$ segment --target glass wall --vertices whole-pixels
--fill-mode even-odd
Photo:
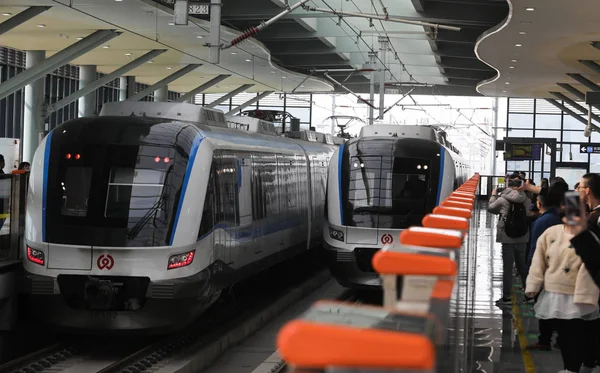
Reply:
[[[531,99],[509,98],[507,108],[506,137],[553,138],[557,140],[557,147],[556,156],[557,168],[563,169],[585,169],[585,171],[600,172],[600,155],[589,155],[580,151],[581,145],[593,142],[600,142],[600,134],[594,133],[591,138],[584,136],[585,125],[576,119],[557,108],[543,99]],[[543,151],[543,168],[542,161],[512,161],[504,162],[504,170],[499,169],[497,173],[519,171],[534,171],[527,176],[533,179],[538,185],[541,178],[550,176],[550,163],[549,148]],[[568,104],[561,102],[565,106],[572,109]],[[499,132],[498,138],[503,139]],[[498,153],[501,159],[503,153]],[[586,116],[581,117],[587,120]]]

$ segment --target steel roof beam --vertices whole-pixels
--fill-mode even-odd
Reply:
[[[592,70],[596,73],[600,73],[600,65],[593,61],[589,60],[579,60],[580,63]]]
[[[559,92],[550,92],[551,94],[560,100],[561,100],[567,103],[583,114],[588,114],[588,109],[585,107],[579,104],[565,95]],[[600,116],[596,115],[597,114],[592,113],[592,118],[598,122],[600,122]]]
[[[588,123],[588,121],[583,118],[578,114],[565,106],[557,102],[556,100],[552,99],[544,99],[548,102],[559,109],[568,114],[583,124],[587,127]],[[592,125],[592,129],[593,127],[595,131],[600,131],[599,127],[593,124]]]
[[[225,95],[219,98],[207,105],[206,106],[206,107],[213,108],[224,102],[254,86],[254,84],[245,84],[232,91]]]
[[[569,84],[563,83],[557,83],[558,86],[564,89],[576,97],[580,100],[585,100],[585,94],[582,92],[578,90]]]
[[[0,35],[1,35],[24,23],[42,13],[51,8],[50,6],[33,6],[13,16],[0,24]]]
[[[98,79],[90,83],[83,88],[57,102],[48,106],[47,115],[75,101],[84,96],[93,92],[97,89],[117,78],[140,66],[166,51],[161,49],[162,50],[153,50],[110,73],[105,75]]]
[[[273,91],[266,91],[262,93],[261,93],[256,97],[255,97],[240,105],[230,111],[225,114],[227,115],[232,115],[257,102],[264,98],[273,93]]]
[[[203,65],[200,64],[191,64],[186,66],[172,74],[164,78],[158,82],[139,92],[128,99],[130,101],[136,101],[140,100],[145,97],[157,90],[180,78],[185,75],[199,67]]]
[[[600,86],[599,86],[590,80],[581,75],[582,74],[567,73],[567,75],[581,84],[594,91],[600,91]]]
[[[215,77],[182,96],[175,100],[175,102],[185,102],[193,98],[198,94],[218,84],[222,81],[232,76],[227,74],[223,74]]]
[[[99,30],[69,46],[55,54],[47,58],[40,64],[30,68],[4,82],[0,86],[0,99],[4,98],[25,86],[41,78],[60,67],[103,44],[121,34],[121,33],[114,30]]]

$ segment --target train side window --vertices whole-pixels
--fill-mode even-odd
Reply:
[[[203,236],[207,234],[213,229],[214,225],[214,212],[217,211],[218,207],[213,205],[215,189],[214,183],[215,181],[215,169],[214,162],[212,167],[211,167],[205,198],[198,238],[199,239]]]

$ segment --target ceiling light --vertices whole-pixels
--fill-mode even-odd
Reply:
[[[512,66],[509,66],[510,69],[514,69],[516,67]]]
[[[526,32],[522,31],[521,32],[520,30],[519,35],[526,35]]]
[[[12,13],[4,12],[6,13],[2,13],[3,16],[12,16]]]
[[[523,45],[521,44],[515,44],[516,47],[520,47]]]
[[[531,25],[531,22],[527,21],[522,21],[521,24],[524,25]]]
[[[305,88],[305,85],[301,85],[301,88]]]
[[[114,0],[117,2],[122,2],[124,0]]]
[[[169,66],[165,69],[170,70],[173,68],[170,66]]]
[[[176,23],[172,22],[167,23],[171,26],[176,25],[174,24]]]
[[[247,59],[244,61],[248,62],[252,62],[252,60],[251,59]]]
[[[128,56],[132,56],[132,53],[127,53],[124,55]]]
[[[275,71],[272,71],[269,73],[274,74],[275,74]]]
[[[536,9],[532,7],[528,7],[524,9],[526,9],[526,11],[533,11]]]
[[[151,60],[147,62],[150,64],[155,63],[153,62],[155,61]]]
[[[37,27],[42,28],[46,27],[46,25],[44,24],[38,24]]]
[[[110,48],[110,46],[106,45],[105,45],[101,48],[106,49]]]
[[[231,55],[235,55],[238,53],[236,52],[231,52]]]
[[[282,79],[286,79],[286,76],[282,76]]]
[[[516,59],[512,59],[511,62],[515,63],[518,61]]]
[[[196,38],[201,39],[204,37],[201,35],[196,35]]]
[[[505,82],[505,85],[510,85],[510,82]]]
[[[83,37],[77,37],[77,40],[83,40]]]

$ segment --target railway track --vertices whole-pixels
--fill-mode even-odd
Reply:
[[[158,372],[163,367],[192,352],[205,355],[202,364],[206,367],[223,352],[223,348],[236,344],[265,324],[282,310],[318,288],[330,278],[327,270],[312,266],[310,271],[306,271],[306,267],[297,261],[278,269],[258,275],[257,278],[239,286],[238,291],[234,291],[209,309],[198,321],[177,333],[150,341],[116,341],[107,340],[100,342],[90,337],[72,340],[66,340],[24,356],[0,366],[0,372],[28,373],[61,372],[135,373],[149,371]],[[315,259],[309,257],[305,262],[309,263]],[[281,281],[282,275],[287,281]],[[247,324],[255,325],[250,328]]]

